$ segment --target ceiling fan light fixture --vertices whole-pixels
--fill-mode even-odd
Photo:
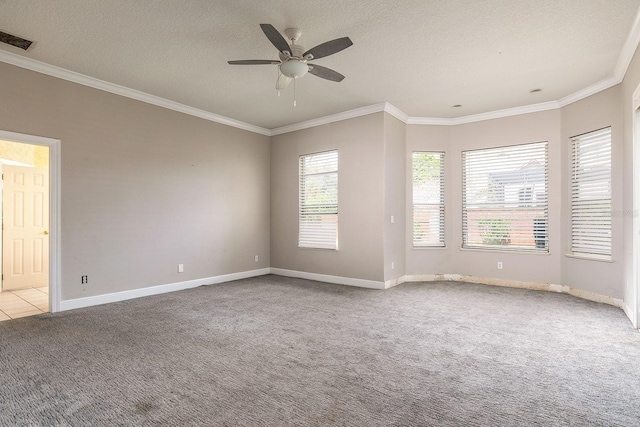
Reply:
[[[304,62],[297,60],[293,59],[285,62],[280,65],[280,70],[282,74],[288,77],[296,79],[302,77],[307,73],[309,69],[308,65]]]

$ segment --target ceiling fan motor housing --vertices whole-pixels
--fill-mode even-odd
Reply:
[[[307,73],[309,68],[302,56],[305,51],[304,46],[293,44],[290,47],[293,56],[289,57],[280,52],[280,58],[283,62],[280,66],[280,70],[285,76],[296,79],[302,77]]]
[[[279,53],[279,57],[282,62],[286,61],[291,58],[302,59],[304,58],[302,56],[305,51],[304,47],[300,45],[292,44],[294,45],[289,45],[292,53],[290,58],[287,51],[286,55],[282,52]]]

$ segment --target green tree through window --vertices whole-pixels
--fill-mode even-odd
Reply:
[[[412,156],[413,206],[413,247],[444,246],[444,152],[414,152]]]

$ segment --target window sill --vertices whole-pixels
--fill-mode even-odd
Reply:
[[[412,246],[412,249],[417,250],[428,250],[447,249],[446,245],[438,246],[434,246],[436,245],[432,246]]]
[[[319,251],[327,251],[338,252],[338,248],[320,248],[310,247],[298,246],[298,249],[306,250]]]
[[[485,248],[466,248],[461,246],[459,249],[462,251],[470,251],[474,252],[476,251],[490,253],[512,254],[521,255],[536,255],[549,256],[551,252],[547,251],[546,252],[538,251],[516,250],[505,250]]]
[[[604,256],[590,255],[582,254],[566,253],[565,256],[571,258],[593,261],[604,262],[612,263],[615,261],[609,256]]]

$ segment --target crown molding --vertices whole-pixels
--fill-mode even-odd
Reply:
[[[499,110],[456,118],[451,120],[451,125],[457,125],[477,122],[520,115],[540,112],[552,110],[560,108],[560,107],[557,101],[548,101],[550,102],[539,103]]]
[[[343,112],[301,122],[289,125],[271,129],[271,136],[273,136],[296,131],[319,126],[371,114],[385,111],[386,106],[391,104],[383,103],[373,105],[350,110]],[[394,110],[401,111],[392,106],[391,106]]]
[[[575,102],[586,98],[621,83],[622,79],[614,76],[608,78],[594,84],[588,87],[578,91],[563,98],[557,101],[560,107],[564,107]]]
[[[409,117],[406,124],[425,125],[436,125],[449,126],[458,125],[514,116],[519,115],[551,110],[556,109],[560,107],[557,101],[552,101],[541,103],[488,112],[454,118],[439,118],[417,117]]]
[[[270,136],[270,130],[212,113],[162,98],[112,83],[61,68],[6,51],[0,49],[0,61],[19,67],[75,83],[143,102],[222,124],[264,135]]]
[[[385,112],[396,118],[406,124],[409,116],[396,107],[389,103],[385,102],[355,109],[298,123],[277,128],[271,129],[271,136],[273,136],[296,131],[345,120],[380,112]]]
[[[394,117],[406,124],[409,118],[407,114],[406,114],[396,107],[389,103],[385,103],[384,107],[384,111]]]
[[[430,125],[449,126],[454,124],[453,121],[457,119],[449,118],[445,118],[423,117],[408,117],[407,122],[405,123],[412,125]]]
[[[618,81],[618,83],[622,81],[640,43],[640,9],[636,15],[636,16],[628,36],[626,40],[618,60],[618,62],[614,71],[614,76]]]

